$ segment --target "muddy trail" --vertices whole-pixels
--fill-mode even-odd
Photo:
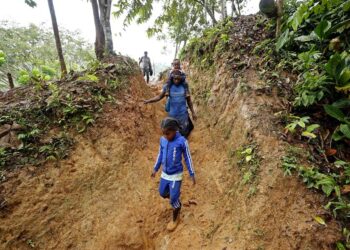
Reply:
[[[253,91],[242,93],[231,77],[223,69],[216,74],[204,75],[193,70],[189,73],[192,80],[212,81],[215,94],[223,98],[211,99],[212,107],[196,103],[199,116],[194,132],[189,140],[197,177],[197,185],[193,187],[186,172],[182,192],[183,209],[181,215],[181,222],[175,232],[169,234],[165,228],[172,214],[169,204],[158,195],[159,174],[156,179],[149,178],[156,157],[160,135],[159,122],[165,115],[162,105],[143,105],[142,100],[155,94],[159,88],[146,86],[141,76],[133,77],[130,87],[116,103],[105,106],[103,116],[86,133],[76,136],[77,144],[70,157],[58,165],[49,164],[40,168],[28,167],[10,173],[7,181],[1,184],[1,194],[7,201],[6,210],[1,210],[0,249],[240,249],[332,249],[332,245],[338,236],[338,227],[334,221],[329,222],[326,227],[318,224],[312,217],[323,213],[321,196],[308,190],[294,177],[284,177],[280,167],[280,158],[284,154],[286,146],[278,136],[279,127],[274,123],[273,110],[283,107],[283,103],[275,94],[265,95],[257,91],[255,72],[246,72],[250,77],[248,84]],[[252,185],[242,184],[243,174],[236,153],[242,146],[256,144],[259,160]]]

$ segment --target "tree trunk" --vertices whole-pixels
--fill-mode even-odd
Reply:
[[[8,80],[10,89],[13,89],[14,87],[13,77],[12,77],[11,73],[7,73]]]
[[[196,2],[200,4],[205,10],[207,14],[208,14],[212,21],[213,25],[217,24],[217,21],[215,17],[215,10],[213,7],[213,11],[210,7],[212,6],[209,6],[207,0],[196,0]]]
[[[237,4],[238,16],[241,16],[241,8],[239,0],[235,0]]]
[[[105,36],[105,51],[107,55],[111,55],[114,54],[113,45],[113,41],[111,25],[110,21],[111,11],[112,0],[99,0],[99,5],[100,17],[101,25],[102,25]]]
[[[232,5],[232,17],[236,16],[235,17],[241,16],[241,12],[240,1],[238,0],[231,0],[232,4],[231,7]]]
[[[182,42],[178,43],[180,42],[176,42],[175,48],[175,52],[174,59],[176,59],[178,54],[181,43]]]
[[[276,30],[276,37],[279,37],[281,32],[282,19],[281,21],[281,19],[283,15],[283,0],[277,0],[276,5],[277,3],[277,13]]]
[[[222,20],[226,19],[227,17],[227,0],[221,0],[221,12]]]
[[[53,2],[53,0],[48,0],[48,3],[51,17],[54,34],[56,45],[57,50],[60,64],[61,68],[61,77],[63,77],[66,75],[67,71],[67,70],[63,54],[61,42],[58,28],[56,16],[54,7]]]
[[[105,36],[103,28],[100,21],[98,3],[97,5],[97,0],[91,0],[92,7],[93,11],[95,27],[96,36],[95,45],[95,53],[98,60],[102,60],[104,58],[105,46]]]

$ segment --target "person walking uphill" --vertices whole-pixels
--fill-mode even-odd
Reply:
[[[139,66],[142,62],[142,69],[144,77],[146,76],[146,80],[148,84],[150,79],[150,74],[151,76],[153,75],[153,71],[151,61],[149,57],[148,56],[148,52],[146,51],[145,50],[144,54],[143,58],[142,56],[139,62]]]
[[[170,203],[173,209],[173,217],[167,226],[167,230],[171,231],[175,230],[179,222],[179,216],[182,205],[180,199],[180,194],[183,175],[183,171],[182,156],[183,156],[194,186],[196,184],[195,175],[191,156],[187,140],[178,132],[179,127],[178,120],[168,117],[163,120],[161,124],[162,131],[164,136],[160,139],[159,153],[151,175],[153,179],[162,165],[162,170],[159,188],[159,193],[164,199],[168,198],[170,199]]]
[[[178,120],[180,125],[180,134],[187,138],[193,129],[193,125],[188,113],[187,104],[191,111],[193,119],[196,120],[197,118],[196,114],[194,110],[190,94],[186,89],[186,83],[180,71],[173,71],[172,75],[173,75],[169,83],[165,84],[163,87],[161,94],[151,99],[143,101],[145,104],[157,102],[167,96],[167,101],[165,109],[169,116]]]

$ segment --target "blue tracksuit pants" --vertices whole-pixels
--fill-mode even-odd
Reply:
[[[160,181],[159,187],[159,191],[160,195],[164,198],[170,198],[170,203],[171,205],[174,209],[179,208],[181,207],[180,196],[180,192],[182,181],[171,181],[161,178]]]

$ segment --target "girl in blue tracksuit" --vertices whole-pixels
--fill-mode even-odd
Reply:
[[[159,188],[159,192],[162,197],[170,199],[170,203],[173,208],[173,220],[168,224],[167,229],[172,232],[177,226],[179,219],[179,215],[181,208],[180,195],[181,183],[182,185],[183,172],[182,155],[184,157],[189,173],[194,185],[195,185],[195,175],[191,156],[187,140],[178,132],[179,128],[179,124],[177,120],[173,118],[165,118],[161,125],[164,136],[160,138],[160,144],[159,153],[151,176],[154,177],[162,165],[162,170]]]

